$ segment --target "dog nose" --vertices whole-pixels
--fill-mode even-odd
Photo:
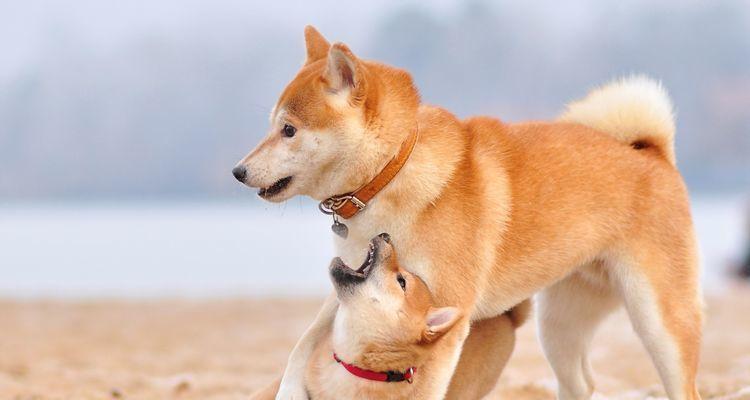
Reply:
[[[247,172],[246,167],[241,165],[233,168],[232,173],[235,178],[240,182],[244,183],[246,178]]]
[[[384,233],[379,234],[378,236],[385,241],[385,242],[390,244],[391,242],[391,238],[389,234],[384,232]]]

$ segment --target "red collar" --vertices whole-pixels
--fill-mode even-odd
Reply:
[[[336,362],[341,364],[347,371],[356,376],[362,378],[374,381],[387,382],[398,382],[407,381],[410,385],[413,380],[413,376],[416,371],[414,366],[403,372],[393,371],[379,372],[362,369],[356,366],[347,363],[338,358],[337,354],[333,352],[333,357]]]

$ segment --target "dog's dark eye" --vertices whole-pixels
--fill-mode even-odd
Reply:
[[[294,126],[287,124],[285,124],[282,130],[283,135],[287,137],[293,137],[295,134],[297,130]]]
[[[397,280],[403,291],[407,290],[406,289],[406,281],[404,277],[400,274],[397,275]]]

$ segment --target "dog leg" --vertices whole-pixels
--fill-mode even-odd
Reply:
[[[281,381],[281,377],[279,377],[262,389],[252,394],[248,400],[273,400],[275,399],[279,389]]]
[[[672,400],[696,400],[701,399],[696,389],[695,378],[699,356],[701,336],[702,315],[697,283],[697,268],[693,265],[679,265],[679,257],[656,257],[652,254],[648,257],[643,257],[641,262],[630,263],[624,262],[615,268],[620,291],[633,326],[650,355],[658,371],[668,397]],[[683,257],[682,260],[691,260],[691,257]]]
[[[594,386],[587,354],[589,345],[597,326],[619,303],[618,299],[607,283],[601,284],[592,282],[584,277],[581,272],[577,272],[541,292],[537,299],[537,320],[540,339],[544,353],[556,376],[558,383],[558,399],[563,400],[582,400],[591,398]],[[587,265],[584,269],[591,268]]]
[[[321,338],[330,332],[339,304],[335,294],[331,294],[326,299],[321,309],[312,324],[306,331],[296,345],[289,357],[289,359],[276,396],[276,400],[307,400],[308,398],[304,380],[305,371],[307,367],[309,359],[313,353]]]
[[[473,322],[470,329],[469,334],[463,346],[458,364],[452,377],[448,392],[444,399],[466,400],[480,399],[492,390],[511,355],[515,344],[515,331],[517,323],[506,313],[496,317]]]

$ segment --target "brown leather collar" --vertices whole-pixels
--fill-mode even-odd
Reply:
[[[370,200],[382,190],[398,173],[407,162],[417,142],[419,131],[418,126],[407,138],[401,145],[399,152],[392,158],[379,174],[373,178],[370,182],[353,192],[341,195],[333,196],[321,202],[319,205],[320,210],[327,214],[335,214],[345,219],[349,219],[365,208]]]

